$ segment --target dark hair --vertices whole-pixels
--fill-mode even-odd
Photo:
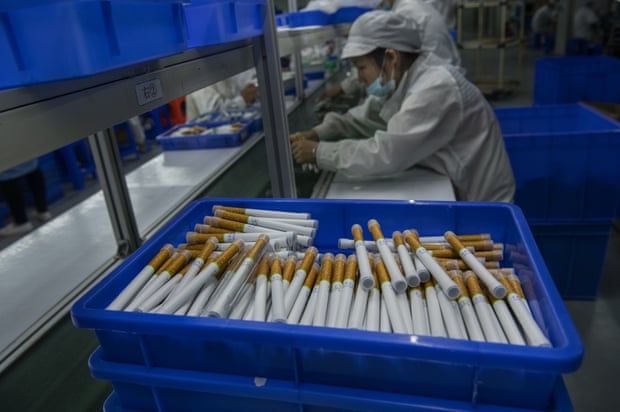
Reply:
[[[404,52],[400,51],[399,52],[401,55],[401,65],[400,69],[404,71],[408,69],[411,65],[417,58],[419,55],[419,53]],[[377,48],[367,55],[367,56],[374,60],[378,67],[381,68],[386,54],[386,48]]]

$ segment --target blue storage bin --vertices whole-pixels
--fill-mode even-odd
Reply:
[[[190,126],[215,127],[204,123],[190,123],[188,124],[178,125],[161,135],[157,136],[156,140],[160,145],[163,150],[190,150],[239,146],[246,140],[249,134],[247,125],[235,133],[181,136],[177,137],[172,135],[181,128]]]
[[[515,203],[521,207],[527,219],[547,222],[597,220],[608,221],[620,215],[620,161],[620,124],[583,105],[575,104],[508,108],[496,108],[495,112],[500,124],[516,181]]]
[[[218,125],[229,124],[232,122],[240,122],[248,125],[248,131],[250,134],[262,131],[263,129],[263,122],[259,110],[253,109],[244,109],[240,110],[229,110],[223,113],[221,112],[210,112],[202,114],[194,120],[195,123],[203,123],[209,127]],[[251,118],[247,118],[243,116],[247,114],[254,116]]]
[[[288,26],[288,22],[287,15],[285,14],[279,14],[275,16],[275,20],[277,27],[283,27]]]
[[[296,88],[294,85],[294,79],[290,83],[285,81],[284,86],[285,86],[284,93],[285,96],[289,96],[296,95]],[[308,79],[304,76],[304,77],[302,84],[305,91],[308,87]],[[293,83],[293,86],[288,85]]]
[[[541,224],[531,223],[530,227],[540,251],[561,295],[565,299],[596,299],[602,275],[611,222],[604,224]]]
[[[324,79],[325,75],[325,71],[321,70],[317,71],[304,72],[304,79],[309,81],[310,80],[317,80]]]
[[[581,341],[547,270],[521,211],[514,205],[501,203],[372,201],[259,199],[207,199],[190,205],[74,305],[72,309],[73,323],[80,328],[94,329],[102,349],[102,357],[107,361],[179,370],[263,377],[294,382],[298,384],[317,384],[446,399],[475,404],[489,404],[542,409],[548,407],[561,374],[576,371],[584,354]],[[524,347],[504,344],[480,343],[452,339],[271,323],[110,311],[105,309],[166,242],[177,244],[185,241],[185,234],[207,215],[215,204],[264,209],[309,212],[321,222],[314,243],[321,252],[336,251],[338,237],[349,237],[351,225],[375,218],[379,220],[385,233],[415,227],[423,235],[443,233],[449,229],[461,233],[489,232],[496,242],[503,242],[507,249],[519,250],[519,274],[536,320],[552,342],[553,348]],[[508,252],[503,262],[507,266],[514,264]]]
[[[535,68],[534,91],[534,104],[551,104],[574,103],[582,101],[620,103],[620,59],[607,56],[576,56],[574,57],[560,57],[537,59]]]
[[[311,10],[309,11],[302,11],[298,12],[288,13],[286,19],[288,26],[292,28],[310,26],[322,26],[330,24],[330,15],[322,11],[318,10]]]
[[[156,411],[164,412],[208,410],[213,412],[222,411],[232,412],[263,411],[276,412],[283,411],[298,412],[302,411],[313,412],[377,411],[404,412],[417,411],[440,412],[472,411],[485,412],[532,412],[532,409],[479,405],[441,399],[309,384],[297,385],[291,382],[268,379],[264,383],[254,378],[182,371],[113,363],[105,361],[100,350],[95,350],[89,361],[92,373],[97,378],[111,381],[115,390],[105,402],[104,412]],[[538,411],[572,411],[572,404],[561,378],[554,388],[549,406]]]
[[[263,30],[262,12],[265,7],[266,0],[194,0],[190,3],[184,4],[184,13],[188,39],[187,44],[189,48],[219,44],[261,35]]]
[[[0,204],[0,228],[3,227],[4,227],[4,221],[5,217],[9,215],[9,211],[8,207],[7,207],[2,204]]]
[[[330,15],[330,24],[334,24],[353,23],[358,17],[367,12],[374,10],[371,8],[351,6],[349,7],[343,7],[339,8],[336,12]]]
[[[54,152],[38,157],[39,167],[44,176],[45,181],[46,199],[49,205],[50,204],[64,196],[63,180],[61,171],[57,157]],[[23,193],[25,194],[26,202],[29,204],[34,204],[34,200],[31,191],[25,182],[22,182],[23,186]]]
[[[139,62],[171,55],[183,51],[186,47],[186,41],[181,0],[93,0],[71,1],[66,0],[38,1],[33,0],[26,2],[0,2],[0,57],[0,89],[27,85],[36,83],[82,77]]]

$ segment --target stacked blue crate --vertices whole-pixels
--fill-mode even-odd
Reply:
[[[105,361],[100,348],[91,357],[89,363],[93,374],[96,378],[110,380],[115,390],[104,403],[104,412],[129,412],[148,411],[167,412],[204,410],[205,406],[214,411],[244,412],[250,411],[289,412],[309,411],[318,412],[373,412],[382,410],[392,412],[468,412],[537,412],[530,409],[483,405],[472,405],[468,402],[463,402],[432,398],[313,384],[301,384],[271,379],[213,374],[145,367],[126,364],[117,364]],[[543,411],[572,412],[571,400],[563,383],[560,379],[554,389],[548,405]]]
[[[533,100],[535,104],[558,104],[575,103],[582,101],[620,103],[620,59],[608,56],[574,56],[570,57],[562,57],[544,58],[536,60]]]
[[[6,206],[2,203],[0,203],[0,228],[4,226],[4,221],[5,217],[9,215],[9,210],[7,206]]]
[[[194,0],[184,4],[185,23],[188,39],[188,48],[192,48],[220,44],[262,35],[262,10],[266,4],[266,0]]]
[[[63,178],[64,182],[70,182],[75,190],[81,190],[85,188],[85,178],[89,176],[96,180],[96,172],[93,158],[86,140],[83,139],[57,150],[56,152],[60,160]]]
[[[563,297],[568,298],[591,299],[597,295],[611,222],[620,215],[620,164],[617,160],[620,156],[620,124],[581,104],[572,104],[495,109],[502,131],[516,181],[515,203],[522,208],[551,273]]]
[[[183,17],[182,0],[93,0],[89,1],[41,0],[18,1],[0,0],[0,32],[5,33],[0,38],[0,89],[87,76],[136,63],[179,53],[186,49],[186,35]]]
[[[96,377],[112,381],[124,409],[173,411],[180,405],[217,404],[232,401],[230,410],[245,410],[248,402],[262,404],[261,410],[300,410],[300,405],[327,411],[346,409],[346,401],[389,408],[394,401],[402,409],[441,406],[455,410],[489,411],[554,410],[560,375],[576,370],[584,352],[576,331],[539,253],[521,211],[513,205],[494,203],[451,203],[267,199],[206,199],[189,206],[73,306],[72,318],[77,327],[94,329],[101,347],[91,360],[91,370]],[[115,311],[105,309],[159,250],[163,244],[185,242],[185,235],[218,204],[247,208],[308,212],[322,223],[313,242],[321,252],[336,251],[337,238],[348,235],[352,224],[366,221],[371,217],[379,220],[385,232],[414,226],[424,235],[437,234],[449,229],[462,233],[488,232],[495,241],[504,243],[507,251],[504,263],[517,269],[536,320],[551,342],[553,347],[527,347],[420,336],[224,319]],[[334,396],[338,392],[345,395],[341,400]]]
[[[64,196],[63,179],[61,166],[59,165],[58,158],[54,152],[39,157],[39,167],[45,178],[46,197],[48,204],[50,204]],[[24,187],[27,201],[30,204],[34,204],[30,190]]]

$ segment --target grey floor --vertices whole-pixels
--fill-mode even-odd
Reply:
[[[11,367],[0,375],[0,411],[100,411],[104,399],[112,388],[105,382],[96,381],[89,376],[87,358],[97,344],[94,335],[88,331],[74,329],[68,317],[63,320],[34,347]],[[599,298],[591,301],[564,301],[583,340],[585,351],[583,362],[578,372],[564,376],[575,411],[614,411],[620,409],[620,387],[616,380],[620,372],[620,356],[616,353],[620,336],[620,282],[617,275],[620,271],[620,225],[618,221],[612,228]],[[525,51],[518,86],[505,95],[488,98],[493,106],[519,106],[531,104],[532,89],[535,59],[540,56],[537,52]],[[497,67],[496,55],[488,54],[477,59],[473,52],[468,52],[463,55],[464,64],[472,78],[485,70],[492,73]],[[67,191],[67,196],[51,207],[52,213],[59,214],[98,189],[96,182],[88,182],[86,191],[78,192]],[[158,153],[156,149],[136,162],[128,159],[126,167],[130,169]],[[518,67],[515,54],[508,54],[506,60],[511,71]],[[17,239],[9,238],[0,240],[0,249]]]

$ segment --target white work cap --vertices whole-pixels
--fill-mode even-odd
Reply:
[[[365,13],[355,20],[350,30],[347,41],[343,49],[342,58],[347,58],[363,56],[368,54],[378,48],[389,48],[404,52],[419,52],[421,49],[421,29],[415,22],[406,18],[401,15],[388,11],[377,10]]]

